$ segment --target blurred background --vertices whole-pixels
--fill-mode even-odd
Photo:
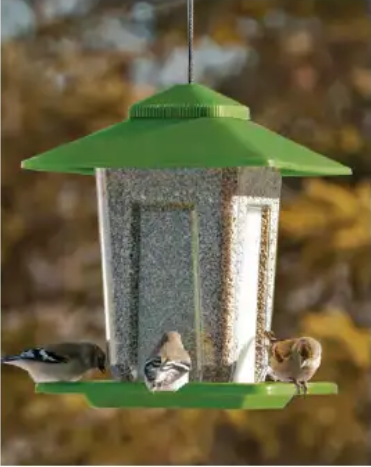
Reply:
[[[78,396],[33,395],[33,385],[25,373],[12,367],[2,369],[2,465],[197,464],[294,464],[351,465],[368,464],[371,459],[370,333],[371,317],[370,227],[371,173],[371,2],[359,0],[195,0],[196,80],[248,105],[255,121],[354,168],[354,177],[322,179],[285,179],[281,217],[273,328],[280,337],[306,333],[322,340],[325,360],[314,380],[336,381],[341,395],[296,400],[284,410],[275,412],[203,411],[130,410],[93,410]],[[2,353],[52,341],[87,338],[105,344],[95,185],[92,177],[20,171],[21,160],[124,119],[130,104],[174,83],[187,81],[186,0],[1,0],[2,65]]]

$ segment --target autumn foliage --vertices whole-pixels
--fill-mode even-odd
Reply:
[[[270,128],[354,168],[354,176],[344,179],[284,179],[275,300],[274,329],[278,335],[310,334],[324,342],[324,362],[315,379],[338,382],[340,396],[297,400],[284,410],[275,412],[199,411],[131,410],[91,410],[80,397],[33,395],[33,385],[22,372],[7,367],[2,373],[2,451],[4,464],[74,465],[125,464],[367,464],[370,454],[370,328],[371,324],[370,215],[371,186],[370,119],[371,79],[369,45],[371,37],[366,2],[276,1],[196,1],[199,18],[196,22],[197,39],[206,33],[220,44],[238,44],[250,49],[258,62],[247,62],[238,75],[220,80],[217,89],[250,106],[254,119]],[[80,32],[88,26],[88,16],[43,26],[37,34],[2,45],[2,351],[10,352],[39,343],[82,336],[104,342],[101,275],[94,178],[20,171],[21,160],[124,119],[128,108],[135,100],[155,91],[150,85],[134,86],[129,72],[133,56],[113,50],[88,50],[79,45]],[[149,53],[162,57],[175,45],[185,45],[185,9],[174,8],[160,14],[157,24],[157,38]],[[246,37],[238,26],[242,18],[255,19],[260,32]],[[267,27],[267,17],[286,15],[286,27]],[[64,39],[68,39],[75,47],[56,47]],[[107,12],[113,2],[107,2]]]

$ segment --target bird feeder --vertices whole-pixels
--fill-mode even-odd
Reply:
[[[109,345],[111,368],[115,380],[38,384],[37,391],[49,393],[83,393],[94,407],[245,408],[252,409],[283,408],[295,394],[294,384],[260,382],[260,375],[266,363],[264,351],[264,331],[271,328],[281,180],[286,176],[326,176],[351,174],[350,169],[293,142],[251,121],[248,107],[199,84],[179,84],[131,106],[128,120],[25,161],[21,166],[26,169],[96,175],[97,184],[107,340]],[[145,359],[163,332],[171,330],[180,332],[193,360],[191,382],[176,393],[149,393],[140,379]],[[338,390],[333,383],[311,383],[307,394],[333,394]],[[138,381],[132,382],[132,369],[138,369]]]

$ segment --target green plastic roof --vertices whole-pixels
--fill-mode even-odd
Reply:
[[[173,408],[232,409],[248,409],[252,410],[275,409],[282,409],[295,397],[307,398],[309,396],[334,395],[338,393],[337,384],[329,382],[308,383],[308,394],[297,396],[294,384],[286,383],[269,383],[247,384],[225,383],[190,383],[177,392],[150,393],[143,383],[129,383],[105,380],[95,381],[44,383],[36,385],[36,392],[52,394],[83,394],[91,406],[98,408]]]
[[[316,176],[347,175],[351,174],[351,169],[339,163],[318,154],[251,121],[248,108],[233,100],[199,84],[179,84],[139,102],[131,107],[128,119],[80,139],[56,148],[22,162],[22,168],[42,171],[93,174],[96,168],[140,168],[145,169],[168,168],[216,168],[254,166],[278,168],[283,176]]]

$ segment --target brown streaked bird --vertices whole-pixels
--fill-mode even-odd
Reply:
[[[191,359],[188,353],[184,348],[180,333],[172,331],[164,334],[146,362],[144,368],[144,378],[146,386],[151,392],[162,391],[176,391],[189,382],[189,373],[191,369]]]
[[[62,343],[49,345],[25,350],[17,355],[6,356],[1,359],[1,363],[12,365],[21,368],[27,372],[34,382],[39,383],[69,381],[78,381],[88,371],[97,368],[103,373],[105,372],[106,360],[106,356],[102,349],[96,344],[88,342],[81,342],[77,343]]]
[[[311,337],[302,337],[283,340],[277,339],[272,331],[268,331],[264,334],[269,341],[269,368],[268,373],[276,380],[284,382],[290,382],[294,383],[297,389],[299,395],[302,387],[304,394],[307,392],[307,383],[314,375],[321,364],[322,350],[322,346],[318,341]]]

